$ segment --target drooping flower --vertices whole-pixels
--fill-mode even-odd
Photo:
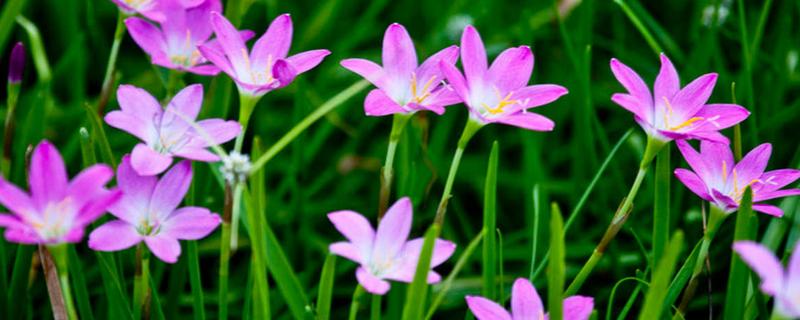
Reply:
[[[501,123],[537,131],[551,131],[554,127],[554,122],[543,116],[526,110],[550,103],[567,93],[567,89],[561,86],[551,84],[535,85],[527,85],[533,70],[534,58],[530,48],[526,46],[506,49],[488,66],[487,57],[484,45],[476,29],[472,26],[467,26],[463,32],[461,40],[461,59],[464,71],[463,75],[454,65],[440,61],[440,67],[451,86],[470,110],[470,119],[482,124]]]
[[[514,320],[547,319],[542,302],[534,286],[526,278],[518,278],[514,283],[512,288],[511,303],[511,312],[509,312],[501,305],[491,300],[478,296],[465,296],[467,303],[474,316],[479,320]],[[563,320],[587,320],[593,311],[593,298],[582,296],[571,296],[563,300]]]
[[[219,47],[218,42],[214,40],[208,41],[212,34],[212,30],[209,23],[211,12],[219,12],[222,8],[220,0],[206,0],[194,7],[189,8],[184,6],[180,0],[160,0],[160,11],[165,17],[158,27],[142,18],[132,17],[126,19],[125,23],[133,39],[151,58],[153,63],[167,68],[180,70],[202,75],[215,75],[219,73],[220,69],[210,63],[202,56],[197,48],[203,44]],[[249,31],[244,31],[239,34],[245,41],[255,35]]]
[[[728,143],[728,139],[719,132],[744,120],[749,116],[749,111],[737,104],[706,104],[711,95],[717,79],[716,72],[702,75],[681,89],[679,77],[675,68],[667,57],[662,53],[660,71],[655,81],[653,95],[645,83],[636,72],[616,59],[612,59],[610,63],[612,72],[628,93],[617,93],[612,96],[613,101],[634,114],[635,121],[642,127],[649,136],[664,142],[676,139],[700,139]]]
[[[786,196],[800,195],[800,189],[780,189],[800,178],[800,170],[790,169],[782,169],[765,172],[772,148],[770,144],[766,143],[758,146],[743,157],[739,163],[735,163],[733,155],[729,146],[724,144],[707,141],[701,141],[699,154],[688,142],[680,140],[676,142],[681,153],[693,171],[679,168],[674,171],[675,175],[688,189],[727,213],[733,212],[738,208],[747,187],[751,188],[753,196],[753,209],[774,216],[783,216],[783,211],[779,208],[772,205],[757,203],[759,202]]]
[[[225,17],[218,13],[212,13],[211,24],[220,46],[201,45],[199,48],[202,55],[231,77],[236,83],[241,93],[256,97],[261,96],[272,90],[284,87],[292,82],[296,76],[317,66],[330,52],[324,49],[307,51],[287,57],[291,43],[293,28],[291,18],[288,14],[279,15],[270,25],[263,36],[257,40],[249,53],[244,41],[237,30]]]
[[[340,211],[329,213],[328,217],[339,232],[343,234],[348,241],[337,242],[330,245],[330,252],[361,264],[356,271],[357,281],[370,293],[381,295],[386,293],[390,288],[390,283],[385,280],[390,280],[410,283],[413,279],[424,238],[418,238],[408,241],[412,220],[412,202],[406,197],[399,200],[388,209],[386,214],[380,222],[376,232],[372,227],[367,219],[360,214],[352,211]],[[437,239],[434,245],[431,268],[438,266],[449,258],[455,250],[455,244],[449,241]],[[435,283],[441,280],[441,276],[433,271],[429,271],[427,279],[429,283]]]
[[[780,260],[770,251],[762,245],[751,241],[736,241],[733,246],[733,250],[737,252],[741,257],[762,280],[760,287],[761,291],[770,296],[774,297],[776,311],[781,315],[788,319],[800,318],[800,274],[800,247],[796,245],[789,261],[788,267],[784,269],[781,264]]]
[[[192,177],[191,163],[185,160],[178,163],[159,179],[155,176],[141,176],[131,166],[131,156],[125,155],[118,169],[117,176],[118,183],[124,194],[121,200],[108,209],[118,220],[109,221],[91,232],[89,239],[89,248],[100,251],[115,251],[127,249],[143,241],[155,256],[168,263],[175,263],[181,251],[179,240],[199,240],[210,234],[221,222],[219,215],[212,213],[207,208],[195,207],[186,207],[178,208],[188,190]]]
[[[84,170],[70,181],[62,158],[57,149],[47,141],[42,141],[33,151],[30,162],[29,177],[30,193],[27,193],[0,177],[0,203],[12,212],[9,214],[0,214],[0,226],[5,228],[5,238],[11,242],[26,244],[38,244],[53,245],[63,243],[76,243],[82,239],[85,227],[98,218],[121,197],[121,192],[115,189],[110,190],[103,187],[113,178],[113,171],[109,166],[102,164],[94,165]]]
[[[22,80],[25,62],[25,49],[24,45],[20,42],[16,43],[11,52],[9,64],[8,80],[9,84],[19,84]]]
[[[362,76],[377,87],[368,94],[364,104],[365,113],[370,116],[380,116],[398,113],[411,113],[421,110],[429,110],[440,114],[444,113],[444,107],[461,102],[459,98],[451,88],[443,83],[444,78],[439,67],[440,62],[454,65],[458,58],[458,46],[453,46],[443,49],[430,57],[418,66],[417,56],[414,45],[407,31],[401,24],[393,23],[387,29],[383,38],[382,67],[366,59],[347,59],[340,62],[342,66]]]
[[[109,112],[105,117],[105,121],[111,126],[127,132],[142,140],[132,151],[131,162],[134,169],[141,175],[156,175],[167,169],[175,156],[198,161],[212,162],[219,161],[219,156],[205,149],[211,145],[225,143],[238,135],[242,127],[237,122],[218,119],[201,120],[195,123],[208,135],[200,134],[188,121],[194,121],[200,110],[203,98],[203,87],[199,84],[189,86],[178,92],[164,110],[155,98],[144,90],[130,85],[121,85],[116,93],[121,110]],[[212,137],[214,141],[207,141],[206,136]]]

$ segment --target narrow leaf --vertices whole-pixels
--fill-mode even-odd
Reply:
[[[495,141],[491,150],[485,183],[484,195],[483,226],[483,233],[487,235],[483,243],[483,249],[482,270],[483,278],[482,295],[491,300],[496,299],[496,277],[495,268],[497,265],[496,238],[494,232],[496,228],[496,190],[497,178],[498,156],[498,142]]]
[[[565,281],[565,251],[563,221],[560,210],[557,204],[553,203],[551,206],[550,237],[550,246],[551,258],[548,264],[547,278],[548,280],[548,309],[550,313],[550,319],[559,320],[563,319],[563,296]]]
[[[646,296],[644,305],[640,314],[639,319],[660,319],[662,313],[664,309],[664,298],[667,293],[667,288],[676,266],[683,244],[683,233],[680,231],[676,231],[669,244],[665,249],[664,255],[659,263],[656,267],[651,284]]]

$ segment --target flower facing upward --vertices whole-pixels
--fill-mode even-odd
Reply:
[[[30,195],[0,177],[0,202],[13,214],[0,214],[0,226],[5,227],[5,238],[11,242],[27,244],[43,244],[50,245],[62,243],[76,243],[82,239],[85,227],[103,214],[111,204],[119,200],[121,193],[117,190],[108,190],[103,186],[113,178],[113,170],[104,164],[94,165],[84,170],[69,182],[63,160],[57,149],[47,141],[43,141],[35,149],[31,157],[29,175]]]
[[[749,117],[749,112],[741,106],[733,104],[705,104],[711,95],[717,79],[716,72],[702,75],[681,89],[677,72],[669,59],[662,53],[660,71],[655,81],[654,90],[652,95],[647,85],[633,70],[616,59],[612,59],[610,63],[612,71],[617,79],[629,93],[615,93],[610,99],[634,114],[635,120],[651,137],[667,142],[676,139],[694,139],[709,140],[727,143],[728,139],[718,131],[730,127]]]
[[[778,312],[786,318],[800,318],[800,248],[796,245],[789,261],[788,267],[785,271],[779,259],[763,245],[750,241],[739,241],[734,243],[733,248],[741,257],[762,280],[760,287],[761,291],[775,298],[775,307]]]
[[[380,222],[376,232],[371,226],[368,220],[358,213],[351,211],[340,211],[329,213],[328,217],[337,229],[349,241],[337,242],[330,245],[330,251],[335,254],[344,257],[360,264],[356,272],[357,281],[370,293],[381,295],[385,294],[390,288],[390,284],[387,280],[392,280],[410,283],[413,279],[423,242],[422,238],[407,240],[410,232],[412,220],[412,203],[408,197],[399,200],[390,207]],[[438,266],[449,258],[455,250],[455,244],[445,240],[437,239],[434,245],[431,268]],[[441,276],[433,271],[429,271],[427,279],[429,283],[435,283],[441,280]]]
[[[202,55],[231,77],[236,83],[241,93],[253,96],[261,96],[272,90],[283,87],[291,83],[296,76],[317,66],[330,52],[324,49],[307,51],[287,57],[291,43],[293,28],[291,18],[288,14],[279,15],[271,24],[263,36],[257,40],[250,52],[246,48],[244,40],[236,29],[223,15],[214,12],[211,18],[211,25],[219,42],[219,46],[203,45],[199,47]]]
[[[132,169],[130,156],[126,155],[119,166],[117,176],[118,183],[124,194],[120,201],[109,208],[110,212],[119,219],[107,222],[96,229],[90,234],[89,247],[99,251],[116,251],[126,249],[144,241],[153,254],[163,261],[170,263],[176,262],[181,250],[178,240],[196,240],[206,237],[221,223],[220,217],[207,209],[198,207],[187,207],[177,208],[187,192],[192,178],[191,163],[187,160],[177,164],[159,179],[154,176],[141,176]]]
[[[444,78],[439,67],[440,62],[453,65],[458,58],[458,46],[453,46],[443,49],[430,57],[418,66],[417,58],[414,45],[407,31],[401,24],[393,23],[387,29],[383,38],[382,67],[368,60],[360,59],[346,59],[341,62],[342,66],[362,76],[377,87],[368,94],[364,103],[365,113],[371,116],[380,116],[398,113],[410,113],[420,110],[429,110],[441,115],[444,111],[444,107],[460,102],[459,98],[451,88],[443,83]]]
[[[747,187],[751,188],[753,196],[754,210],[775,216],[783,216],[783,211],[776,206],[756,203],[776,198],[800,194],[800,189],[780,189],[785,186],[800,178],[800,170],[784,169],[765,172],[771,152],[771,145],[767,143],[758,146],[743,157],[739,163],[735,163],[730,147],[724,144],[707,141],[701,141],[699,154],[687,141],[677,141],[678,148],[693,171],[680,168],[675,170],[676,177],[688,188],[697,195],[713,204],[727,213],[733,212],[738,208]]]
[[[111,126],[130,133],[143,141],[134,147],[131,157],[132,166],[140,175],[156,175],[167,169],[175,156],[198,161],[212,162],[220,160],[218,156],[205,149],[213,144],[219,144],[229,141],[239,134],[241,127],[237,122],[218,119],[201,120],[196,123],[213,141],[207,140],[186,121],[194,121],[200,110],[203,98],[203,85],[195,84],[187,87],[176,94],[164,110],[157,100],[144,90],[130,85],[120,85],[117,95],[121,110],[108,113],[104,120]]]
[[[484,45],[476,29],[468,25],[463,32],[461,40],[461,60],[464,71],[464,75],[452,64],[440,62],[440,67],[451,86],[469,109],[471,119],[481,124],[496,122],[537,131],[551,131],[554,127],[553,121],[541,115],[527,111],[527,109],[544,105],[554,101],[568,92],[566,88],[550,84],[527,86],[533,70],[534,58],[530,48],[526,46],[506,49],[488,66],[487,57]]]
[[[201,75],[216,75],[221,70],[209,62],[202,56],[197,48],[202,44],[219,47],[218,41],[208,41],[213,32],[209,24],[211,12],[221,11],[222,6],[219,0],[207,0],[194,8],[187,8],[178,0],[160,0],[160,10],[165,16],[159,27],[141,18],[136,17],[126,18],[125,23],[133,39],[151,58],[153,63],[167,68],[181,70]],[[248,39],[254,36],[252,32],[247,31],[239,34],[244,39]]]
[[[502,306],[486,298],[477,296],[466,296],[466,300],[469,307],[475,317],[479,320],[532,320],[530,319],[543,320],[547,318],[542,302],[534,286],[527,279],[519,278],[514,283],[512,288],[511,303],[511,312],[506,311]],[[568,320],[587,320],[593,311],[593,298],[582,296],[571,296],[563,300],[563,319]]]

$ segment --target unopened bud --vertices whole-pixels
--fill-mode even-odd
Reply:
[[[9,83],[14,84],[20,83],[22,79],[25,61],[25,49],[22,43],[18,42],[13,48],[11,54],[10,59],[8,79]]]

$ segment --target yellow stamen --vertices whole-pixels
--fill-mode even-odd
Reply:
[[[704,118],[702,117],[693,117],[676,126],[670,127],[670,130],[675,131],[676,131],[685,127],[693,125],[695,122],[704,120]]]
[[[727,172],[727,165],[726,161],[723,160],[722,163],[722,173],[723,183],[725,184],[726,182],[728,173]]]
[[[509,92],[506,96],[501,98],[501,94],[497,88],[495,88],[495,92],[497,96],[500,100],[497,105],[497,106],[493,108],[489,106],[484,103],[482,105],[486,111],[493,115],[501,114],[507,106],[513,105],[519,103],[519,100],[512,100],[511,97],[513,94],[513,92]]]

